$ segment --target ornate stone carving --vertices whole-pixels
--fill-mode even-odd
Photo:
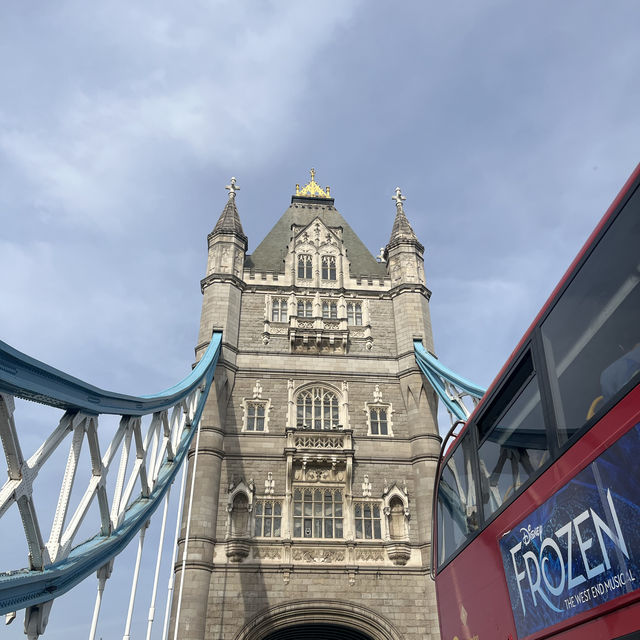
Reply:
[[[371,549],[361,548],[356,550],[356,560],[363,561],[382,562],[385,560],[384,551],[381,549]]]
[[[275,335],[287,335],[288,331],[288,325],[283,325],[279,326],[277,325],[271,324],[270,329],[270,334]]]
[[[405,565],[409,559],[411,554],[411,548],[407,543],[397,542],[385,544],[388,557],[392,561],[394,565],[401,566]]]
[[[315,434],[311,435],[301,434],[294,437],[294,447],[299,448],[328,449],[343,449],[344,443],[342,436],[333,436],[329,434],[317,435]]]
[[[294,549],[292,553],[293,560],[298,561],[312,563],[330,563],[343,562],[345,558],[345,554],[344,550],[338,549]]]
[[[320,464],[303,460],[300,466],[294,469],[294,480],[308,482],[323,482],[327,483],[336,482],[343,482],[345,477],[344,470],[337,470],[335,464]]]
[[[277,560],[281,559],[282,555],[282,551],[280,547],[266,546],[260,547],[253,547],[252,553],[252,557],[258,559]]]
[[[226,540],[226,554],[231,562],[240,562],[249,555],[250,543],[246,538],[230,538]]]
[[[267,479],[266,479],[264,484],[265,488],[265,495],[272,495],[274,494],[275,484],[275,479],[274,481],[272,472],[268,472]]]
[[[371,497],[372,486],[369,480],[369,476],[365,474],[362,486],[363,497]]]

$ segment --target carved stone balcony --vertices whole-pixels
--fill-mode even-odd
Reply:
[[[248,537],[231,537],[226,540],[226,554],[231,562],[240,562],[248,556],[251,544]]]
[[[395,541],[385,543],[387,555],[394,565],[403,566],[407,563],[411,555],[411,548],[409,544],[405,542]]]
[[[288,333],[291,352],[303,352],[324,353],[328,352],[339,353],[346,353],[349,333],[346,319],[316,317],[312,318],[292,316],[289,320],[289,328]]]
[[[351,487],[354,448],[351,429],[321,430],[297,428],[286,428],[286,444],[284,452],[287,462],[287,489],[289,490],[292,482],[313,483],[317,482],[328,483],[337,483]]]

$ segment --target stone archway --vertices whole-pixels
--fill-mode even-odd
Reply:
[[[402,640],[401,636],[392,623],[378,613],[360,605],[332,600],[292,601],[272,607],[260,613],[240,631],[234,640],[294,640],[298,638],[313,640]]]
[[[372,640],[370,636],[365,634],[360,631],[343,626],[338,625],[309,623],[287,627],[274,631],[265,636],[263,640],[368,640]]]

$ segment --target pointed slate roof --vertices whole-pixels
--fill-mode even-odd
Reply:
[[[350,273],[352,277],[367,277],[383,278],[387,275],[385,264],[378,262],[369,251],[346,221],[333,205],[334,198],[293,196],[289,207],[252,254],[245,258],[245,267],[257,271],[284,272],[284,262],[291,236],[291,225],[306,226],[317,217],[328,227],[341,227],[343,241],[351,266]]]
[[[223,233],[231,233],[236,235],[244,241],[245,247],[245,251],[248,244],[247,236],[244,233],[237,208],[235,201],[235,192],[240,189],[235,185],[235,178],[232,178],[231,185],[226,187],[229,191],[229,198],[211,234],[213,236]]]
[[[235,199],[230,198],[227,202],[213,230],[213,233],[220,232],[232,232],[244,236],[244,234],[237,207],[235,203]]]
[[[402,196],[400,188],[396,187],[396,195],[391,198],[396,201],[396,214],[389,242],[387,248],[403,242],[409,242],[419,247],[423,252],[424,248],[419,241],[408,220],[404,211],[403,202],[406,198]]]

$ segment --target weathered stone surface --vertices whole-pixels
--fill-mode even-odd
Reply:
[[[413,356],[413,340],[418,337],[433,352],[429,307],[430,293],[425,284],[422,250],[402,210],[385,253],[386,264],[373,259],[327,198],[296,199],[256,253],[256,260],[245,254],[246,244],[235,201],[224,210],[216,233],[210,235],[199,340],[198,357],[214,329],[223,331],[223,352],[203,419],[190,523],[185,512],[176,571],[176,586],[185,577],[180,615],[173,601],[171,637],[177,620],[180,640],[260,640],[279,625],[317,621],[340,624],[350,617],[374,640],[439,639],[434,590],[428,575],[431,494],[439,446],[434,393],[422,378]],[[314,404],[309,414],[298,413],[298,397],[319,388],[330,395]],[[185,576],[180,570],[188,527],[189,542]],[[305,256],[312,271],[298,271],[298,256]],[[384,422],[371,421],[372,410],[384,411]],[[271,271],[258,272],[259,265],[268,265]],[[191,452],[190,475],[197,456]]]

